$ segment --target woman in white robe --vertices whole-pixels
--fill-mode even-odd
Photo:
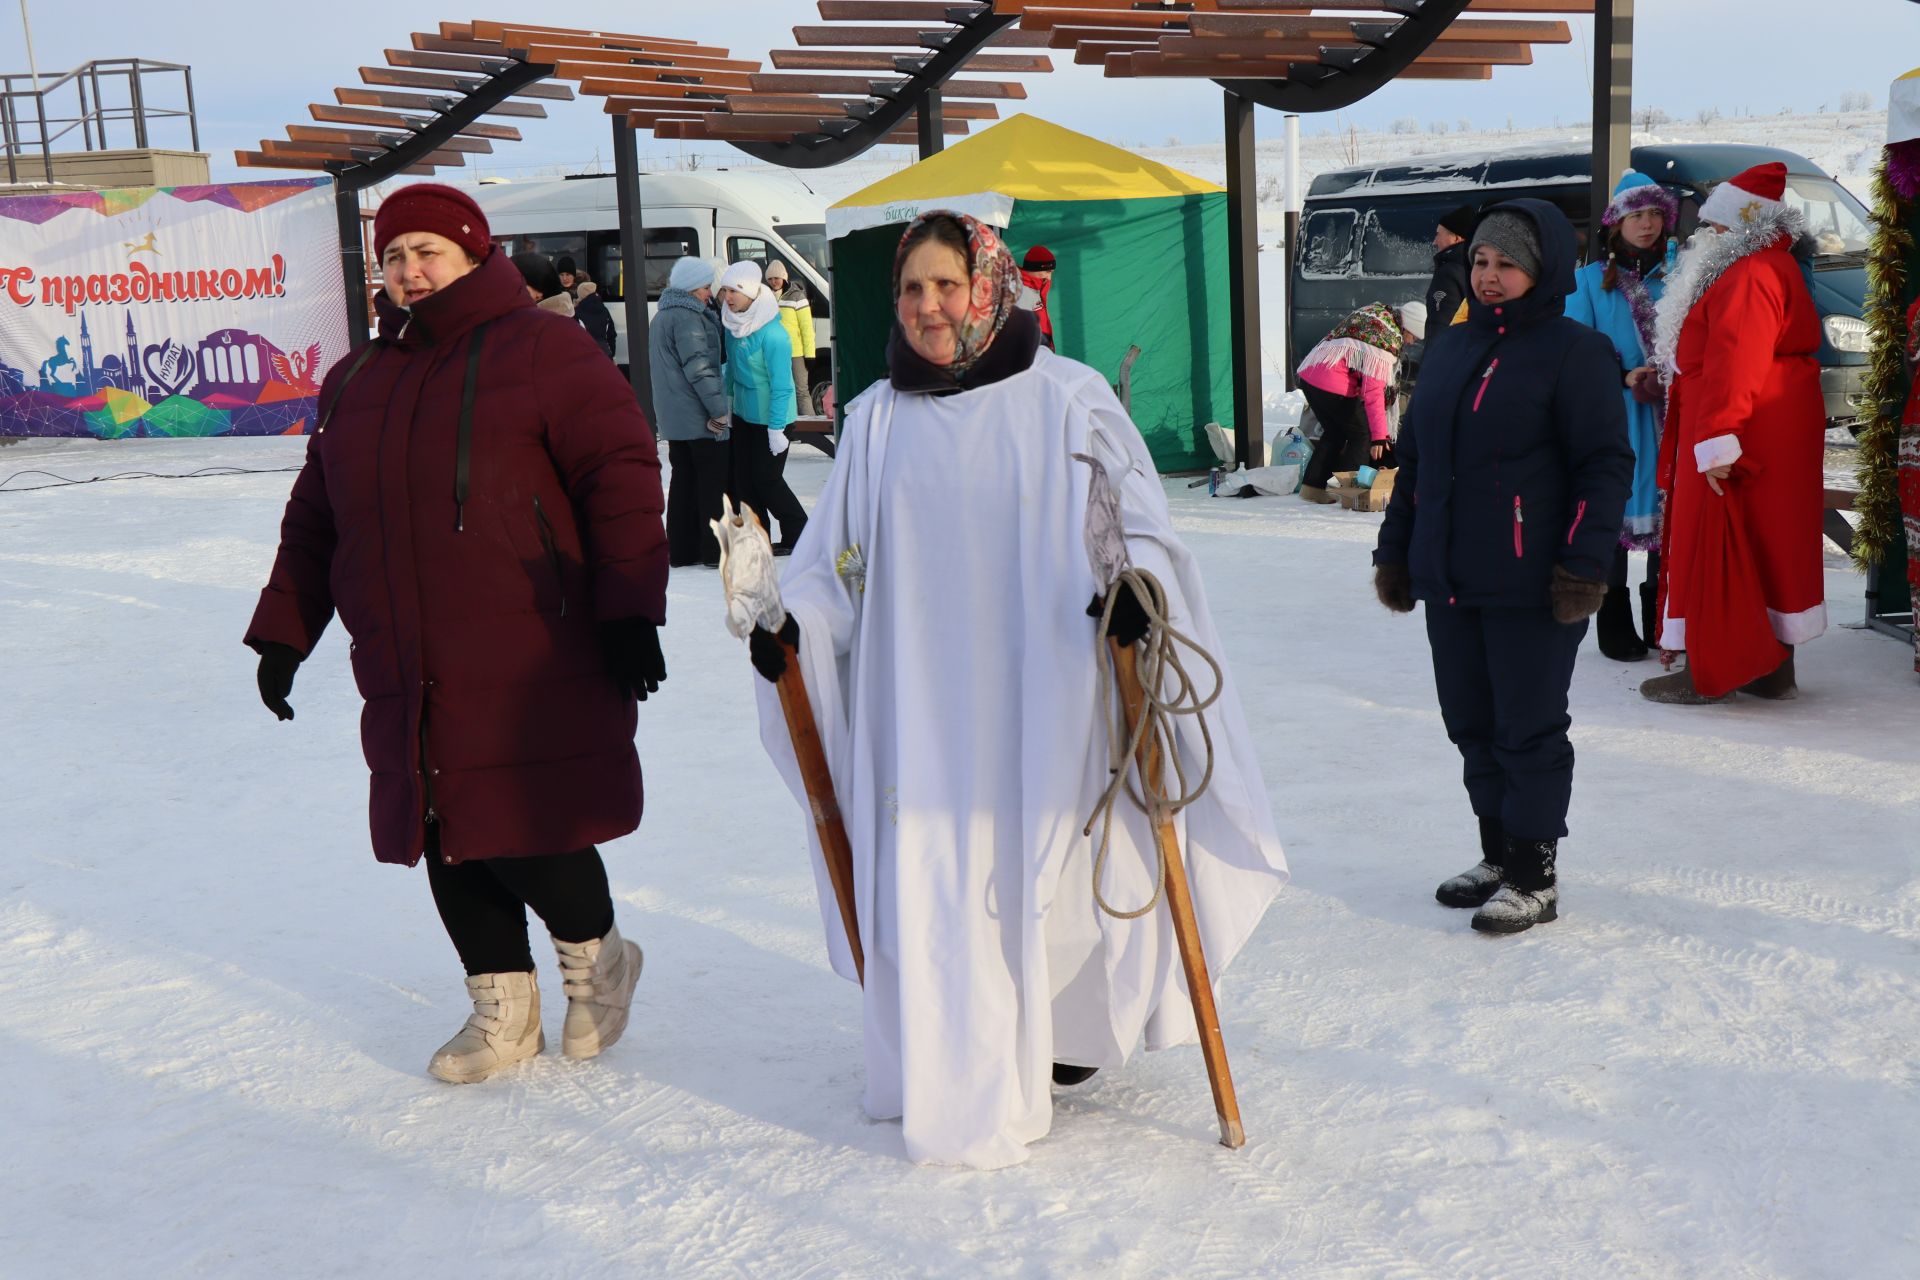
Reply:
[[[1085,547],[1089,457],[1100,459],[1120,497],[1130,557],[1166,586],[1172,623],[1223,658],[1193,559],[1172,533],[1165,494],[1139,432],[1096,371],[1041,348],[1033,316],[1014,307],[1019,275],[996,230],[967,218],[935,213],[913,223],[894,266],[898,324],[888,346],[890,374],[849,404],[836,464],[783,577],[782,590],[852,846],[865,979],[866,1112],[901,1120],[911,1159],[992,1168],[1018,1163],[1050,1127],[1055,1064],[1119,1067],[1142,1040],[1150,1050],[1196,1040],[1194,1019],[1165,905],[1134,921],[1105,915],[1093,900],[1093,842],[1082,830],[1109,777],[1089,598],[1100,590]],[[1287,875],[1253,745],[1230,678],[1210,717],[1217,757],[1210,789],[1178,819],[1205,951],[1216,980],[1246,940]],[[1155,892],[1153,837],[1144,814],[1118,805],[1103,892],[1123,910]],[[804,810],[808,804],[774,687],[761,684],[763,741]],[[856,976],[817,840],[813,852],[829,952],[837,973]],[[754,634],[755,666],[771,681],[785,664],[773,635]],[[1187,719],[1179,745],[1197,777],[1199,731]],[[1196,1057],[1195,1111],[1208,1099]]]

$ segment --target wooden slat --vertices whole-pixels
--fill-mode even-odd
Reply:
[[[675,95],[748,91],[752,86],[747,76],[734,74],[702,75],[695,81],[670,69],[630,68],[610,64],[562,63],[556,73],[578,81],[586,92],[605,92],[605,89],[585,89],[588,84],[599,86],[610,84],[631,86],[633,92],[660,93]]]
[[[944,23],[950,10],[967,6],[969,0],[819,0],[818,9],[821,19],[834,22],[862,22],[903,21]],[[981,3],[977,8],[984,10],[987,6]]]
[[[1382,9],[1379,0],[1318,0],[1310,6],[1291,0],[1214,0],[1206,6],[1225,12],[1255,11],[1302,12],[1309,9],[1344,12],[1370,12]],[[1469,0],[1469,11],[1475,14],[1501,13],[1512,14],[1591,16],[1595,0]],[[998,11],[1000,0],[995,0]]]
[[[992,0],[993,12],[1001,14],[1023,14],[1035,10],[1058,9],[1115,11],[1131,9],[1128,0]],[[1182,0],[1187,12],[1210,11],[1228,6],[1215,0]],[[1305,12],[1312,7],[1304,0],[1291,0],[1290,7]]]
[[[607,94],[604,109],[608,114],[618,114],[623,111],[636,110],[660,111],[670,114],[694,115],[726,111],[725,99],[678,98],[670,96],[636,93],[626,87],[617,92]]]
[[[850,115],[850,108],[874,104],[871,97],[827,97],[803,94],[739,94],[728,96],[727,107],[731,112],[792,115],[810,114],[823,117],[832,114]],[[999,119],[999,109],[990,103],[971,103],[945,100],[942,106],[942,114],[955,119],[994,120]]]
[[[347,144],[316,142],[295,142],[264,138],[260,146],[266,155],[305,158],[314,157],[358,163],[364,163],[391,149],[383,147],[358,147]],[[437,149],[421,157],[421,162],[440,167],[463,167],[466,161],[462,153],[445,149]]]
[[[1152,52],[1157,48],[1154,43],[1132,42],[1087,42],[1076,46],[1074,61],[1080,65],[1105,66],[1109,54]]]
[[[440,114],[439,104],[446,98],[456,99],[461,95],[447,95],[432,97],[381,90],[342,87],[335,90],[336,99],[344,105],[386,107]],[[485,114],[525,118],[546,118],[546,111],[540,104],[531,102],[505,101],[488,110]]]
[[[577,46],[539,44],[528,49],[528,60],[555,65],[570,65],[582,63],[611,66],[643,66],[677,68],[688,74],[719,73],[748,73],[762,69],[757,61],[719,57],[705,57]]]
[[[1021,19],[1020,28],[1030,31],[1051,31],[1060,26],[1095,26],[1108,29],[1131,28],[1186,30],[1188,15],[1174,9],[1133,10],[1116,8],[1093,11],[1078,9],[1048,8],[1027,9]]]
[[[317,157],[309,159],[296,157],[270,156],[260,152],[236,151],[233,156],[237,166],[243,168],[282,170],[289,169],[326,171],[330,164],[338,163]]]
[[[902,71],[902,66],[896,56],[882,52],[807,50],[773,50],[769,56],[775,69],[846,71]],[[1043,73],[1053,70],[1051,60],[1043,56],[976,54],[964,64],[968,70],[1005,73]]]
[[[951,27],[934,29],[869,25],[799,25],[792,28],[795,41],[803,47],[939,47],[940,41],[936,37],[957,30]],[[1044,47],[1046,35],[1009,26],[987,40],[988,47]]]
[[[904,85],[904,78],[891,79],[813,74],[760,73],[748,77],[752,91],[775,93],[783,92],[880,95],[889,88]],[[969,99],[1024,100],[1027,96],[1026,87],[1020,82],[954,79],[942,85],[942,95],[946,100]]]
[[[656,137],[664,139],[734,141],[792,142],[797,136],[806,136],[813,131],[732,131],[714,132],[714,127],[709,121],[665,121],[656,126]],[[917,146],[917,133],[910,129],[899,129],[880,140],[884,145]]]
[[[1297,40],[1255,40],[1235,38],[1205,38],[1184,36],[1161,37],[1157,47],[1169,60],[1276,61],[1296,64],[1321,62],[1323,53],[1339,50],[1359,53],[1365,46]],[[1444,45],[1436,43],[1417,57],[1415,65],[1457,64],[1530,65],[1532,61],[1530,45],[1484,42],[1458,42]]]
[[[692,40],[682,38],[519,23],[476,21],[471,26],[472,38],[497,41],[514,48],[515,42],[529,38],[537,38],[545,43],[594,44],[604,46],[668,46],[695,50],[704,47]]]
[[[441,35],[415,32],[411,35],[410,42],[415,50],[451,54],[460,54],[499,57],[508,56],[505,47],[497,42],[454,39]]]
[[[379,86],[440,90],[464,96],[486,86],[491,76],[465,76],[383,67],[362,66],[359,70],[363,83]],[[511,96],[566,101],[572,100],[573,92],[570,86],[563,84],[535,83],[518,90]]]
[[[426,70],[437,70],[486,77],[516,66],[516,60],[504,56],[484,57],[438,52],[388,48],[382,53],[389,66]]]
[[[726,58],[730,52],[725,48],[660,37],[601,35],[590,33],[571,33],[546,29],[515,26],[503,28],[500,41],[509,51],[518,52],[547,47],[582,49],[599,49],[636,53],[649,53],[675,57]]]
[[[1151,29],[1101,28],[1081,26],[1060,26],[1048,30],[1049,48],[1067,50],[1073,49],[1082,43],[1105,43],[1154,47],[1162,33]]]
[[[417,131],[433,123],[434,116],[415,115],[330,104],[309,104],[309,111],[313,119],[326,122],[400,128]],[[517,142],[523,140],[519,130],[511,126],[475,121],[459,131],[462,136]]]
[[[1191,59],[1169,60],[1157,52],[1122,53],[1109,54],[1105,64],[1107,75],[1118,78],[1282,79],[1289,65],[1320,65],[1303,59],[1295,63],[1272,60],[1206,60]],[[1417,62],[1401,72],[1398,79],[1445,80],[1484,80],[1492,78],[1492,67],[1487,65],[1424,64]]]
[[[288,138],[297,142],[336,142],[365,147],[374,146],[392,149],[401,146],[414,136],[410,133],[291,124],[287,128]],[[456,136],[443,142],[439,149],[477,154],[491,154],[492,144],[484,139]]]
[[[1306,18],[1245,14],[1195,14],[1191,15],[1188,25],[1194,35],[1216,37],[1316,39],[1345,42],[1353,40],[1352,19]],[[1571,43],[1572,31],[1567,22],[1464,19],[1456,20],[1440,33],[1436,42],[1489,40],[1552,44]]]

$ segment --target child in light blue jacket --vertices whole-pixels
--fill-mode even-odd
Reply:
[[[1646,176],[1629,169],[1621,178],[1602,220],[1607,230],[1606,257],[1578,270],[1575,291],[1566,302],[1564,314],[1608,336],[1620,362],[1629,438],[1635,457],[1634,481],[1609,577],[1609,591],[1596,619],[1597,640],[1604,655],[1624,662],[1644,659],[1655,644],[1660,502],[1655,476],[1663,406],[1659,381],[1645,371],[1651,363],[1655,306],[1664,291],[1678,206],[1675,196]],[[1636,634],[1627,583],[1629,549],[1649,552],[1649,573],[1641,589],[1645,634]]]
[[[797,416],[791,342],[779,318],[778,298],[762,281],[760,265],[749,260],[733,264],[721,277],[722,322],[726,332],[726,383],[733,410],[732,451],[733,497],[752,507],[771,533],[770,515],[780,523],[776,554],[790,552],[806,522],[805,511],[783,479],[788,442],[784,429]]]

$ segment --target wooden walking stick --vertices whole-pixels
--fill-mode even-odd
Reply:
[[[809,803],[810,811],[845,931],[857,977],[864,985],[864,955],[857,918],[852,853],[795,644],[780,639],[786,660],[784,670],[775,683]],[[789,616],[780,598],[771,541],[750,508],[733,508],[723,500],[723,518],[709,522],[721,547],[720,571],[726,598],[729,631],[745,640],[757,625],[778,637]]]
[[[1246,1142],[1189,885],[1173,821],[1174,814],[1202,795],[1212,779],[1212,747],[1203,714],[1224,688],[1217,662],[1192,640],[1174,630],[1165,615],[1165,592],[1153,576],[1132,566],[1127,550],[1122,510],[1106,465],[1093,455],[1075,454],[1091,471],[1084,535],[1092,572],[1106,592],[1099,615],[1102,715],[1108,723],[1111,781],[1086,829],[1105,818],[1094,866],[1094,891],[1098,907],[1119,918],[1136,918],[1150,911],[1164,892],[1192,1003],[1224,1146],[1237,1149]],[[1133,911],[1118,911],[1105,898],[1101,883],[1111,832],[1112,808],[1122,790],[1146,813],[1152,825],[1162,884],[1152,901]],[[1178,757],[1171,762],[1183,793],[1174,798],[1166,793],[1167,751],[1178,751],[1170,718],[1183,714],[1195,716],[1206,745],[1204,775],[1189,789]],[[1121,645],[1107,634],[1122,592],[1132,592],[1148,619],[1145,645]],[[1173,647],[1177,642],[1199,655],[1214,672],[1214,691],[1202,697]],[[1118,690],[1124,738],[1114,731],[1110,691]],[[1135,792],[1125,780],[1129,755],[1137,770],[1141,788]],[[1140,669],[1143,647],[1153,688],[1151,699]],[[1171,696],[1160,687],[1170,679]]]
[[[1152,814],[1155,840],[1164,865],[1164,890],[1189,989],[1224,1146],[1237,1149],[1246,1141],[1191,895],[1175,830],[1170,816]],[[1109,639],[1130,741],[1139,740],[1135,759],[1147,796],[1162,795],[1164,764],[1157,738],[1151,732],[1141,735],[1138,728],[1145,709],[1146,695],[1139,675],[1137,649]],[[1122,582],[1114,590],[1132,589]]]

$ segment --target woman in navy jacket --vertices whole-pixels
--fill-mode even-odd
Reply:
[[[1567,733],[1570,677],[1588,618],[1600,605],[1634,471],[1615,357],[1606,337],[1563,316],[1563,299],[1575,289],[1576,237],[1566,217],[1545,201],[1513,200],[1486,211],[1475,226],[1467,321],[1435,332],[1398,448],[1400,469],[1374,557],[1377,593],[1388,608],[1406,613],[1423,600],[1443,723],[1465,760],[1464,782],[1481,830],[1482,862],[1440,886],[1436,897],[1449,906],[1476,907],[1475,929],[1509,934],[1557,917],[1556,841],[1565,835],[1574,759]]]

